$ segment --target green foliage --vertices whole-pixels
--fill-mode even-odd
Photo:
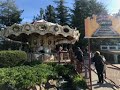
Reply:
[[[55,62],[46,62],[46,64],[51,66],[54,67],[58,64]]]
[[[62,76],[67,74],[68,72],[68,70],[62,65],[56,65],[55,68],[59,75]]]
[[[57,76],[57,74],[54,70],[54,68],[46,64],[39,64],[41,65],[36,65],[32,67],[28,66],[24,66],[9,68],[4,68],[0,69],[0,74],[1,72],[0,77],[0,85],[3,85],[7,83],[9,85],[13,85],[11,86],[18,89],[16,90],[23,90],[23,89],[31,87],[37,85],[41,85],[39,84],[47,82],[47,80],[50,76],[55,77]]]
[[[34,60],[32,61],[28,61],[24,62],[24,65],[32,66],[37,65],[42,63],[42,60]]]
[[[79,86],[85,88],[86,86],[86,84],[84,80],[80,75],[75,75],[77,74],[73,72],[74,67],[73,66],[68,64],[69,65],[59,65],[55,63],[49,63],[47,64],[41,64],[33,66],[22,66],[10,68],[1,68],[0,71],[0,90],[2,90],[3,86],[7,87],[10,86],[14,88],[14,89],[16,88],[18,90],[22,90],[26,89],[25,90],[31,87],[34,87],[35,85],[39,85],[43,83],[46,83],[48,80],[53,79],[58,79],[58,75],[59,76],[63,75],[62,76],[66,75],[67,76],[71,75],[73,76],[68,78],[71,80],[68,80],[68,85],[66,82],[66,84],[62,86],[62,88],[66,88],[69,87],[69,83],[72,87],[72,85]],[[64,76],[63,78],[65,79]],[[60,74],[61,73],[63,74]],[[73,73],[75,74],[72,74]]]
[[[55,68],[59,76],[61,76],[69,82],[62,85],[64,86],[61,86],[65,88],[64,89],[66,90],[68,89],[65,89],[66,88],[71,86],[69,86],[70,83],[72,87],[73,84],[73,87],[71,88],[75,88],[77,86],[83,88],[87,88],[86,82],[85,82],[84,78],[80,75],[76,74],[75,70],[73,65],[68,64],[66,65],[56,65]]]
[[[7,0],[3,1],[0,1],[0,23],[3,25],[9,26],[15,23],[20,23],[22,20],[20,17],[23,11],[24,10],[18,10],[17,6],[15,5],[15,1],[13,0]]]
[[[0,51],[0,66],[3,67],[12,67],[18,65],[23,64],[23,61],[24,63],[27,59],[27,55],[24,51],[20,51],[14,50],[16,51]]]
[[[87,88],[87,85],[85,81],[81,75],[75,75],[73,78],[73,84],[74,86],[78,86],[82,88]]]
[[[40,16],[38,13],[37,16],[34,16],[33,21],[35,21],[39,20],[44,19],[44,9],[42,8],[40,8]]]
[[[75,71],[74,67],[73,66],[69,64],[65,65],[59,65],[59,64],[55,66],[55,69],[59,76],[63,76],[65,78],[69,78],[75,74],[76,74]],[[70,77],[70,75],[71,75],[71,76]]]
[[[77,45],[81,46],[79,45],[84,46],[87,44],[87,40],[85,39],[83,39],[85,35],[85,28],[84,24],[85,26],[84,22],[85,24],[84,20],[88,17],[92,17],[93,14],[97,15],[101,13],[102,12],[107,13],[107,11],[105,7],[102,3],[97,2],[97,0],[74,0],[75,2],[74,1],[74,6],[72,10],[70,11],[72,11],[71,18],[72,19],[71,22],[71,26],[75,28],[76,27],[79,31],[81,33],[79,41],[75,46]]]
[[[56,18],[55,9],[52,5],[48,5],[45,11],[45,20],[49,22],[55,23],[56,22]]]
[[[64,5],[65,3],[65,1],[63,0],[56,0],[53,2],[55,2],[57,6],[56,9],[57,23],[59,23],[61,25],[69,25],[69,16],[70,16],[68,12],[69,12],[68,9],[69,8]]]

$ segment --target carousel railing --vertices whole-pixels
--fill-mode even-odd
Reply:
[[[71,61],[71,60],[70,56],[69,51],[59,51],[58,54],[58,62],[61,63],[67,63]]]
[[[28,60],[31,61],[35,60],[48,61],[49,60],[56,61],[57,57],[57,54],[55,53],[44,53],[32,52],[33,53],[28,53]]]
[[[28,53],[28,60],[31,61],[36,60],[47,61],[50,62],[48,61],[52,62],[56,62],[60,63],[65,62],[63,63],[70,62],[71,61],[69,52],[67,51],[59,51],[61,52],[54,53],[50,52],[52,53],[42,53],[36,52]]]

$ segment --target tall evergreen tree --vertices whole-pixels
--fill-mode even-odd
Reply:
[[[55,9],[52,5],[48,5],[45,11],[45,20],[51,22],[55,23],[56,22],[56,18]]]
[[[69,20],[68,7],[65,6],[64,3],[65,5],[65,0],[57,0],[59,1],[55,1],[56,5],[57,5],[56,10],[57,19],[57,23],[61,24],[59,25],[64,25],[69,24]]]
[[[71,23],[72,26],[78,28],[76,29],[80,30],[81,35],[80,39],[82,41],[78,43],[80,44],[81,42],[83,45],[82,39],[84,38],[85,34],[85,26],[83,25],[85,25],[84,21],[88,16],[92,16],[94,14],[100,14],[102,12],[107,12],[103,4],[98,2],[96,1],[98,0],[75,0],[73,8],[74,9],[70,11],[72,11],[71,20],[72,18]]]
[[[42,20],[40,19],[45,19],[44,13],[44,9],[42,8],[40,8],[40,10],[39,14],[36,14],[38,15],[33,17],[33,21]]]
[[[22,18],[20,18],[21,14],[22,14],[23,10],[19,10],[15,4],[15,1],[13,0],[7,0],[5,1],[0,1],[0,23],[3,25],[9,26],[15,23],[20,23],[22,20]]]
[[[23,11],[24,10],[19,10],[17,6],[16,5],[14,0],[3,0],[5,1],[0,1],[0,29],[5,27],[6,26],[10,26],[14,24],[15,23],[20,23],[22,20],[22,18],[20,17]],[[0,42],[0,49],[5,49],[9,48],[12,44],[10,42],[6,41],[5,40],[2,36],[1,40],[4,40]]]

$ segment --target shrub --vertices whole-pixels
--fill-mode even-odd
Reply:
[[[76,88],[76,86],[80,87],[84,89],[87,88],[87,85],[84,79],[81,75],[75,75],[73,78],[73,84]]]
[[[46,62],[47,65],[50,65],[54,67],[58,64],[56,62]]]
[[[38,60],[34,60],[32,61],[28,61],[24,62],[24,66],[25,65],[33,66],[38,65],[42,63],[42,61]]]
[[[36,85],[40,85],[42,83],[46,83],[49,77],[50,79],[50,76],[55,77],[57,76],[57,74],[54,70],[54,68],[48,65],[44,64],[39,64],[41,65],[36,65],[32,67],[30,66],[22,66],[10,68],[1,68],[0,71],[0,85],[2,86],[6,85],[7,82],[7,85],[11,85],[13,87],[18,89],[16,90],[23,90]],[[1,87],[0,89],[1,90]]]
[[[29,66],[20,66],[9,68],[0,68],[0,90],[9,90],[5,88],[6,89],[1,88],[4,86],[5,87],[10,87],[15,88],[12,90],[16,89],[14,90],[25,90],[31,87],[34,87],[35,85],[39,85],[43,83],[45,83],[50,79],[57,79],[61,80],[58,77],[58,75],[69,76],[71,73],[73,76],[73,77],[69,77],[68,83],[66,83],[66,84],[62,86],[62,88],[66,88],[67,86],[71,87],[69,86],[75,85],[75,87],[78,86],[85,88],[86,87],[86,83],[84,79],[79,75],[74,74],[74,76],[72,73],[73,66],[69,65],[59,65],[54,63],[51,63],[47,64],[41,64]],[[69,90],[67,89],[62,89],[65,90]],[[76,89],[71,89],[74,90]],[[63,78],[64,80],[64,77]]]
[[[68,68],[67,70],[63,65],[59,65],[59,64],[55,66],[56,71],[60,76],[64,76],[64,75],[68,74],[69,70],[68,72]]]
[[[24,51],[20,51],[14,50],[16,51],[0,51],[0,66],[3,67],[11,67],[22,64],[24,62],[27,60],[27,55]]]
[[[56,72],[61,76],[68,76],[72,75],[72,77],[75,73],[75,70],[73,66],[73,65],[68,64],[66,65],[61,65],[59,64],[55,66]]]

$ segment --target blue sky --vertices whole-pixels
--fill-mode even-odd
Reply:
[[[24,10],[23,15],[22,13],[23,22],[31,22],[34,16],[37,16],[35,15],[39,14],[40,7],[41,8],[43,8],[50,4],[53,5],[53,4],[52,0],[16,0],[16,3],[19,9]]]
[[[33,17],[37,15],[38,13],[39,15],[39,12],[40,8],[44,8],[48,5],[50,5],[48,4],[54,5],[54,4],[53,0],[15,0],[17,5],[19,9],[24,10],[24,11],[21,17],[23,18],[22,24],[23,23],[28,22],[32,22]],[[120,10],[120,6],[119,3],[120,5],[120,0],[97,0],[100,2],[104,3],[110,14],[112,14],[118,12],[119,8]],[[66,6],[72,7],[73,3],[74,0],[67,0],[65,1],[69,4]]]
[[[40,8],[46,8],[46,6],[50,5],[54,5],[55,3],[54,4],[53,0],[16,0],[17,7],[21,10],[25,10],[24,11],[21,17],[23,18],[22,24],[23,23],[28,22],[32,22],[33,17],[37,15],[38,13],[39,15]],[[71,8],[73,4],[73,0],[66,0],[67,3]]]
[[[109,13],[112,14],[113,14],[118,12],[120,8],[120,0],[97,0],[100,2],[104,3],[106,7],[107,8]]]

